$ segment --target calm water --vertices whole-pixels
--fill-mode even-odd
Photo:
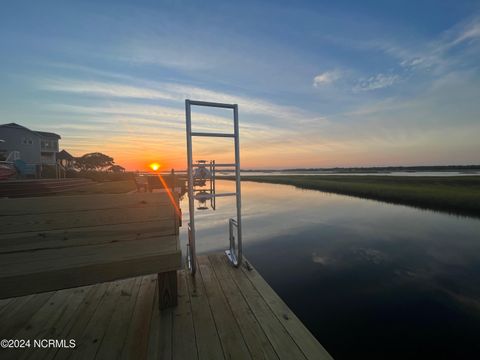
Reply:
[[[244,182],[242,186],[244,231],[244,253],[267,281],[336,359],[363,358],[423,358],[434,356],[438,358],[478,358],[480,353],[480,220],[449,215],[401,206],[279,185]],[[233,199],[223,198],[217,201],[217,211],[196,211],[197,246],[199,253],[227,248],[227,219],[235,214]],[[220,181],[216,191],[233,191],[234,182]],[[188,200],[182,202],[185,224],[188,220]],[[185,225],[182,230],[182,242],[186,242]]]
[[[334,175],[358,175],[396,176],[465,176],[480,175],[480,171],[466,171],[462,172],[456,171],[398,171],[384,172],[380,171],[376,172],[342,172],[324,171],[318,170],[320,171],[242,171],[241,176],[281,176],[304,175],[308,176],[323,175],[327,176]],[[234,176],[234,171],[225,171],[217,170],[217,176]],[[177,171],[177,174],[186,174],[186,171]],[[168,174],[171,172],[164,172],[162,174]]]
[[[476,171],[463,172],[453,171],[417,171],[413,172],[409,171],[401,171],[381,172],[383,171],[375,172],[340,172],[318,171],[292,171],[284,172],[280,171],[272,172],[253,172],[242,172],[241,176],[287,176],[298,175],[309,176],[322,175],[327,176],[336,175],[334,176],[343,175],[354,175],[360,176],[364,175],[379,176],[466,176],[479,175],[480,173]],[[219,175],[232,175],[235,173],[226,171],[227,172],[219,172]]]

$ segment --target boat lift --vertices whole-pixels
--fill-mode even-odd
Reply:
[[[188,187],[189,209],[188,237],[187,252],[187,265],[192,275],[196,274],[196,255],[195,244],[196,240],[195,231],[195,199],[201,203],[197,210],[207,210],[206,201],[210,199],[210,205],[213,210],[217,209],[215,199],[218,197],[235,196],[236,200],[236,218],[229,218],[229,249],[225,251],[230,262],[236,267],[240,266],[242,261],[242,236],[241,203],[240,160],[238,114],[238,104],[229,104],[208,102],[191,100],[185,100],[186,116],[187,151],[188,173]],[[192,132],[191,121],[191,106],[197,106],[232,109],[233,111],[233,133],[201,132]],[[229,164],[216,163],[214,159],[210,161],[202,160],[193,161],[192,137],[215,137],[234,138],[235,163]],[[235,192],[225,193],[216,193],[215,182],[216,168],[235,168],[235,179],[236,187]]]

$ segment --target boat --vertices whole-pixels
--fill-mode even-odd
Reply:
[[[0,180],[4,180],[12,177],[16,175],[18,173],[17,172],[13,164],[6,162],[0,162]]]

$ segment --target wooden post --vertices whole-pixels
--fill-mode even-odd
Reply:
[[[165,309],[171,307],[175,307],[177,304],[177,271],[169,271],[171,272],[158,273],[159,305],[160,310]]]

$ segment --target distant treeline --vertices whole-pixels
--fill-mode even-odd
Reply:
[[[480,171],[480,165],[441,165],[435,166],[398,166],[376,167],[344,167],[322,168],[297,168],[277,170],[246,170],[242,169],[243,172],[288,172],[311,171],[338,172],[377,172],[405,172],[438,171]]]

